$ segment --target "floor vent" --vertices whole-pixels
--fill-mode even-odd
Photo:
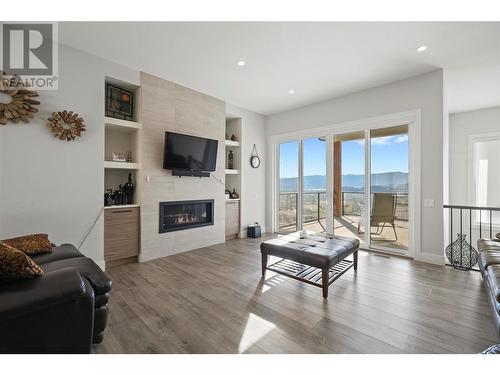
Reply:
[[[383,258],[390,259],[391,257],[387,255],[383,254],[371,254],[374,256]]]

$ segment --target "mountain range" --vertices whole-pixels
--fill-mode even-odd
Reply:
[[[375,173],[371,175],[372,192],[408,192],[408,173],[400,172],[388,172],[384,173]],[[348,175],[342,175],[342,191],[353,192],[364,191],[365,177],[364,175],[346,174]],[[322,175],[312,175],[310,176],[304,176],[304,191],[322,191],[326,190],[326,176]],[[297,178],[280,178],[281,192],[297,192]]]

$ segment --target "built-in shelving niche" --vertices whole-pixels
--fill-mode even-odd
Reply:
[[[226,138],[230,138],[225,140],[225,165],[226,189],[233,191],[234,188],[241,197],[241,179],[240,175],[241,167],[241,118],[226,118]],[[228,157],[230,151],[232,151],[234,163],[233,164],[233,169],[228,169]],[[233,135],[237,137],[235,142],[230,139]]]
[[[226,199],[225,210],[225,229],[226,239],[228,239],[241,236],[240,230],[241,220],[240,207],[241,195],[241,165],[242,125],[242,119],[226,116],[226,137],[224,145],[225,147],[225,180],[226,190],[232,191],[236,191],[239,196],[239,199]],[[231,150],[233,157],[233,168],[230,170],[228,163],[228,157]],[[230,140],[233,135],[237,138],[234,140]]]
[[[133,262],[137,262],[140,251],[140,201],[141,179],[140,140],[141,134],[140,87],[129,83],[106,77],[106,81],[115,85],[133,92],[135,101],[133,121],[126,120],[109,117],[104,117],[104,151],[103,160],[104,182],[103,198],[108,188],[114,191],[127,182],[129,173],[132,173],[132,180],[135,186],[133,204],[107,206],[104,212],[104,257],[106,264],[106,268]],[[132,160],[125,162],[113,161],[112,152],[127,154],[127,150],[131,152]]]
[[[140,87],[132,84],[115,79],[110,77],[106,77],[106,82],[133,92],[134,94],[134,114],[133,121],[126,120],[109,117],[104,117],[104,130],[105,134],[104,155],[104,194],[108,189],[117,190],[120,184],[125,184],[128,179],[128,174],[132,172],[132,178],[135,186],[134,199],[134,204],[139,206],[140,188],[140,171],[141,167],[140,158],[140,146],[141,126],[140,119],[141,115],[140,108]],[[118,153],[124,153],[131,152],[132,160],[128,162],[113,161],[113,152]]]

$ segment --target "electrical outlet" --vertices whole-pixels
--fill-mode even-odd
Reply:
[[[431,208],[435,206],[435,204],[434,199],[424,199],[424,207],[429,208]]]

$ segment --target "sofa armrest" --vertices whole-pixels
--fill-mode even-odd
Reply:
[[[0,321],[4,321],[15,318],[20,315],[29,314],[38,309],[43,309],[56,303],[60,303],[77,298],[85,293],[85,285],[78,271],[74,268],[67,268],[47,273],[40,277],[12,282],[0,286]]]
[[[16,281],[0,286],[0,353],[89,353],[91,348],[94,313],[94,292],[89,283],[83,279],[75,268],[66,268],[55,271],[49,272],[38,278]]]

